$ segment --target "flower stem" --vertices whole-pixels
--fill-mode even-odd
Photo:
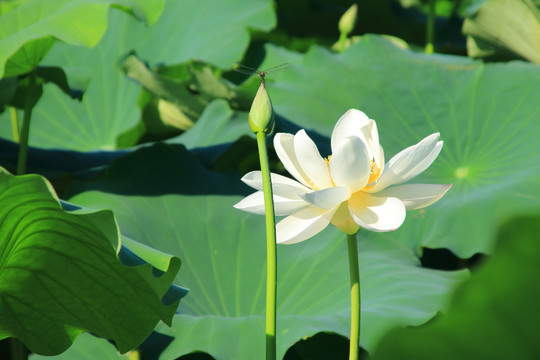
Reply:
[[[358,252],[356,234],[347,234],[348,246],[348,251],[351,289],[351,324],[350,343],[349,360],[358,360],[358,355],[360,331],[360,322],[361,314],[360,310],[361,306],[360,293],[360,283],[358,257]]]
[[[10,107],[10,113],[12,129],[13,137],[14,142],[18,143],[19,141],[19,136],[20,132],[19,127],[17,109],[14,107]]]
[[[19,150],[17,168],[17,174],[21,175],[25,173],[27,160],[30,123],[31,116],[33,104],[33,98],[34,90],[36,82],[35,70],[29,74],[29,82],[27,92],[27,96],[25,104],[22,125],[20,135]]]
[[[344,51],[346,47],[347,38],[347,34],[345,32],[341,32],[340,35],[339,39],[337,43],[337,51],[340,53]]]
[[[429,0],[429,9],[427,26],[426,41],[425,52],[428,54],[433,54],[434,50],[434,35],[435,13],[435,6],[436,0]]]
[[[267,243],[267,278],[266,301],[266,360],[276,360],[276,299],[277,265],[276,244],[275,221],[274,207],[268,157],[266,143],[266,134],[262,131],[256,133],[259,154],[263,185],[266,221]]]

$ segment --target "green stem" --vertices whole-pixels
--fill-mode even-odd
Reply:
[[[10,107],[10,113],[12,129],[13,137],[14,142],[19,142],[19,127],[17,109],[14,107]]]
[[[427,27],[425,52],[428,54],[433,54],[434,50],[434,35],[435,13],[435,8],[436,0],[429,0],[429,9]]]
[[[347,34],[344,32],[340,32],[340,39],[339,37],[337,48],[340,53],[344,51],[346,47],[347,38]]]
[[[356,234],[347,234],[348,246],[348,251],[351,289],[351,324],[350,343],[349,360],[358,360],[358,352],[359,346],[361,309],[360,290],[360,283],[358,259],[358,252]]]
[[[453,16],[458,16],[458,12],[460,8],[463,1],[464,0],[455,0],[453,3],[451,14],[451,18]]]
[[[128,355],[128,359],[131,360],[140,360],[140,353],[138,349],[135,349],[130,351],[125,355]]]
[[[24,111],[21,131],[20,136],[19,152],[18,156],[17,173],[19,175],[25,174],[27,160],[29,136],[30,122],[33,104],[33,98],[34,90],[36,82],[35,71],[32,71],[29,75],[29,83],[27,91],[27,96]]]
[[[9,341],[11,357],[12,360],[25,360],[28,358],[26,350],[24,346],[20,340],[16,338],[10,338]]]
[[[261,131],[256,134],[260,160],[263,185],[266,221],[267,243],[267,278],[266,301],[266,360],[276,360],[276,299],[277,265],[276,244],[275,221],[274,207],[268,157],[266,143],[266,134]]]

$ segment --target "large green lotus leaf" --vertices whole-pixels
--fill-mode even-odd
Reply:
[[[407,244],[416,251],[420,246],[447,247],[463,258],[478,252],[490,252],[493,244],[496,225],[510,216],[540,208],[540,155],[535,137],[540,131],[540,104],[537,100],[540,96],[540,68],[527,63],[487,64],[461,57],[421,54],[397,47],[385,39],[375,36],[364,36],[361,41],[339,55],[315,46],[300,62],[292,64],[273,85],[271,95],[274,108],[278,113],[304,128],[311,128],[329,137],[337,120],[348,108],[358,108],[377,121],[381,141],[387,159],[432,133],[439,132],[444,143],[442,152],[430,168],[412,182],[423,183],[450,183],[455,184],[441,201],[427,208],[409,214],[404,226],[389,235]]]
[[[90,0],[31,0],[0,17],[0,22],[2,26],[0,33],[0,77],[18,75],[29,71],[36,67],[57,39],[69,44],[90,47],[96,45],[103,35],[107,27],[107,14],[111,5],[123,9],[148,23],[153,23],[158,17],[164,5],[164,0],[153,1],[152,3],[142,0],[110,0],[106,1]]]
[[[538,359],[540,355],[540,345],[537,340],[540,329],[540,311],[537,306],[540,301],[540,289],[537,284],[539,277],[540,248],[538,244],[538,234],[540,230],[540,216],[529,216],[512,220],[505,224],[499,234],[499,241],[492,257],[485,262],[473,275],[456,290],[447,314],[420,328],[402,329],[391,332],[382,340],[375,352],[374,360],[412,359],[416,360],[431,359],[451,360],[463,358],[479,360],[498,359]]]
[[[47,65],[52,64],[62,67],[68,75],[68,80],[79,76],[81,72],[92,74],[82,101],[78,101],[67,97],[56,85],[48,84],[43,86],[43,94],[33,111],[30,138],[30,145],[45,148],[59,148],[83,151],[114,148],[116,135],[130,126],[136,121],[138,114],[135,103],[140,87],[124,78],[115,63],[119,57],[131,49],[131,36],[140,36],[146,28],[134,19],[116,10],[111,10],[108,17],[110,25],[100,43],[91,49],[75,47],[62,43],[57,43],[42,63]],[[4,136],[10,133],[9,124],[4,113],[0,118],[0,133]],[[127,30],[129,35],[124,34]]]
[[[148,29],[132,18],[113,10],[109,11],[109,26],[102,40],[92,49],[80,48],[61,43],[57,43],[42,62],[48,65],[61,66],[68,74],[69,79],[79,76],[83,69],[90,69],[92,77],[81,102],[67,98],[54,86],[45,86],[43,95],[33,112],[31,129],[30,144],[37,147],[70,149],[83,151],[101,149],[111,149],[116,147],[116,137],[134,125],[139,117],[136,101],[140,88],[121,73],[118,63],[123,56],[132,50],[136,51],[140,58],[148,61],[170,64],[195,58],[230,69],[241,57],[248,45],[247,26],[267,31],[275,24],[275,18],[270,1],[245,1],[199,0],[187,1],[168,1],[160,19]],[[0,136],[10,138],[11,131],[6,112],[0,116]]]
[[[49,183],[39,175],[13,176],[0,168],[0,250],[0,338],[17,337],[34,353],[45,355],[54,355],[65,351],[82,331],[88,331],[106,339],[113,339],[120,351],[125,352],[139,345],[151,332],[160,320],[170,324],[181,297],[185,295],[185,290],[170,286],[180,267],[180,259],[153,251],[147,247],[125,238],[131,249],[120,246],[119,231],[111,210],[92,212],[65,204],[69,211],[64,211]]]
[[[467,18],[463,25],[463,32],[467,37],[467,48],[469,56],[477,58],[483,58],[494,60],[524,59],[540,65],[540,11],[532,0],[491,0],[482,5],[478,10]]]
[[[123,233],[163,251],[179,254],[183,259],[182,283],[190,288],[190,296],[184,300],[171,330],[161,327],[157,329],[176,338],[161,357],[169,359],[198,350],[206,352],[218,359],[259,359],[264,357],[265,242],[264,217],[237,211],[231,206],[243,198],[237,194],[246,190],[235,173],[212,173],[201,166],[185,148],[175,145],[156,144],[136,151],[114,162],[100,181],[72,186],[72,201],[91,207],[106,206],[114,209]],[[333,332],[347,336],[349,327],[349,275],[345,235],[330,227],[322,233],[304,243],[278,247],[278,351],[280,358],[294,342],[322,331]],[[359,238],[362,296],[362,346],[370,350],[389,327],[422,324],[440,310],[454,284],[465,276],[465,272],[445,272],[421,268],[418,260],[410,250],[389,238],[376,238],[366,232],[361,232]]]
[[[214,64],[222,68],[231,68],[240,59],[248,44],[249,38],[248,28],[268,31],[276,25],[276,18],[272,2],[268,0],[247,1],[243,0],[168,0],[160,20],[150,30],[149,35],[137,40],[135,48],[139,56],[152,64],[159,63],[171,64],[184,62],[191,59],[197,59]]]

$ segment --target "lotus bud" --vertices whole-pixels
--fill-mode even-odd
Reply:
[[[251,107],[249,114],[249,123],[251,128],[254,133],[263,132],[267,134],[271,133],[273,129],[274,125],[273,110],[271,101],[269,96],[265,88],[264,80],[260,86]]]
[[[357,5],[353,4],[342,16],[338,24],[338,26],[340,33],[344,34],[348,34],[352,32],[356,20],[357,14]]]

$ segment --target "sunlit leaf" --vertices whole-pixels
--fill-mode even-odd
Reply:
[[[82,331],[88,331],[115,342],[121,352],[125,352],[139,345],[151,332],[160,320],[169,324],[181,298],[187,291],[171,284],[180,267],[180,259],[159,253],[125,238],[130,247],[120,246],[119,232],[112,212],[108,210],[92,212],[65,204],[69,211],[64,211],[49,183],[39,175],[13,176],[1,169],[0,178],[0,284],[0,338],[13,337],[19,338],[32,352],[44,355],[54,355],[65,351]]]
[[[540,63],[540,11],[532,0],[492,0],[485,3],[465,20],[463,27],[464,34],[468,36],[467,41],[468,55],[475,58],[484,58],[492,60],[504,60],[523,59],[538,64]]]
[[[72,45],[92,47],[99,41],[105,32],[107,25],[107,16],[111,3],[148,23],[155,22],[163,7],[164,0],[158,0],[151,3],[141,0],[100,1],[96,0],[51,0],[45,1],[31,0],[0,16],[2,27],[0,34],[0,77],[17,75],[25,73],[35,68],[52,47],[57,39]]]

